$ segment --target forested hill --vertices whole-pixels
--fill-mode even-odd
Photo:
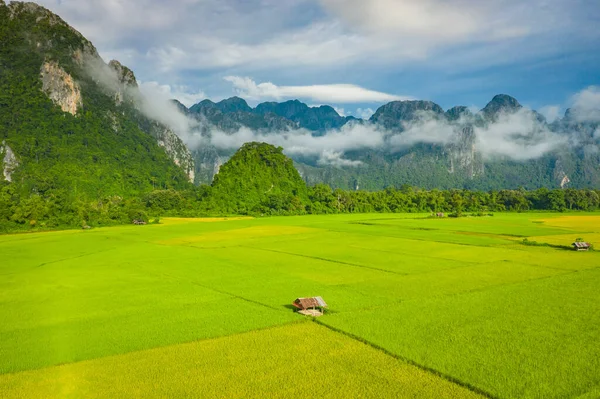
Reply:
[[[292,160],[283,154],[283,148],[261,143],[251,142],[243,145],[230,160],[221,167],[212,184],[212,199],[215,208],[219,208],[223,211],[238,213],[258,212],[261,208],[264,213],[270,213],[270,209],[284,209],[299,213],[309,203],[307,187],[298,172],[294,167]]]
[[[62,198],[64,203],[107,196],[126,196],[135,195],[157,188],[186,188],[193,177],[193,162],[188,150],[178,137],[166,127],[144,116],[138,109],[135,97],[139,95],[134,73],[116,61],[106,64],[102,61],[93,45],[77,31],[51,12],[33,3],[12,2],[8,5],[0,0],[0,173],[0,181],[12,182],[11,190],[23,196],[37,195]]]

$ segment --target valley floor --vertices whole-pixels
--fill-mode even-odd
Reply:
[[[490,218],[430,219],[424,215],[373,214],[248,219],[166,219],[162,225],[130,226],[90,230],[0,236],[0,393],[6,398],[127,397],[320,398],[324,397],[471,398],[599,398],[600,390],[600,252],[577,252],[561,249],[580,237],[600,245],[600,214],[499,214]],[[314,320],[293,312],[291,303],[296,297],[321,295],[331,307],[324,316]],[[523,238],[555,247],[523,245]]]

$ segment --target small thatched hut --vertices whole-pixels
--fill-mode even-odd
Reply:
[[[291,304],[298,309],[301,314],[314,316],[318,316],[322,315],[324,311],[328,306],[321,296],[316,296],[318,297],[298,298]]]
[[[577,251],[589,251],[590,247],[591,249],[591,244],[586,242],[581,242],[577,241],[579,242],[574,242],[572,245],[573,249]]]

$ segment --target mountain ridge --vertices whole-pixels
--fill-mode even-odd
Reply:
[[[428,124],[438,125],[438,131],[430,133],[434,136],[441,131],[454,131],[447,144],[424,141],[413,143],[410,147],[398,150],[391,154],[372,149],[344,151],[343,156],[349,157],[346,163],[352,167],[319,165],[316,158],[300,155],[292,156],[308,184],[324,182],[335,187],[346,188],[362,187],[375,190],[390,185],[412,184],[427,187],[493,189],[527,187],[565,187],[566,180],[576,187],[593,187],[600,182],[600,163],[593,153],[581,154],[577,147],[559,148],[531,156],[514,154],[506,150],[503,155],[487,156],[482,153],[486,138],[503,137],[507,134],[515,136],[514,140],[527,142],[540,133],[541,142],[526,144],[535,149],[535,145],[543,146],[543,134],[551,134],[553,138],[592,146],[594,124],[575,125],[569,115],[574,112],[567,110],[564,117],[550,124],[536,111],[522,106],[516,98],[505,94],[497,94],[477,113],[465,106],[456,106],[445,110],[433,101],[411,100],[390,102],[379,107],[369,120],[349,118],[329,128],[323,128],[323,121],[312,126],[302,121],[287,119],[306,109],[319,109],[323,107],[310,107],[296,99],[281,103],[269,102],[259,104],[246,115],[274,115],[277,111],[278,125],[267,128],[259,125],[244,124],[239,113],[220,113],[221,120],[214,125],[230,135],[242,127],[264,132],[267,136],[302,129],[317,137],[345,129],[352,129],[356,124],[372,130],[382,129],[402,139],[406,128],[412,136],[426,131]],[[511,124],[524,124],[530,131],[504,131],[511,128]],[[227,151],[215,150],[221,163],[227,159]],[[342,118],[333,108],[326,112]],[[205,175],[205,182],[211,182],[210,174]],[[222,120],[229,120],[231,124],[224,124]],[[211,123],[211,117],[207,114],[207,121]]]

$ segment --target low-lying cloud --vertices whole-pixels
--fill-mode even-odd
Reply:
[[[477,140],[477,148],[486,158],[503,157],[519,161],[539,158],[546,154],[569,145],[568,137],[551,131],[548,126],[539,122],[530,110],[523,109],[513,114],[501,114],[496,122],[483,127],[474,129]]]
[[[379,149],[384,148],[386,141],[386,133],[372,125],[349,124],[338,130],[332,130],[321,136],[315,136],[309,131],[304,129],[270,132],[258,132],[242,126],[236,133],[227,133],[217,129],[211,129],[210,138],[204,140],[204,144],[210,144],[221,150],[234,150],[238,148],[244,143],[253,141],[264,142],[283,147],[286,153],[291,156],[300,156],[317,157],[319,164],[323,165],[327,164],[337,166],[358,166],[362,162],[343,159],[343,154],[348,151],[367,149]]]
[[[348,151],[365,150],[375,150],[390,153],[405,151],[417,144],[422,143],[443,146],[457,144],[461,142],[476,146],[474,150],[486,159],[508,159],[516,161],[525,161],[539,158],[549,153],[570,145],[569,136],[552,132],[547,125],[540,123],[530,110],[524,109],[513,114],[501,114],[495,123],[475,125],[464,120],[454,123],[424,112],[417,121],[404,124],[402,132],[389,131],[370,123],[350,123],[338,130],[331,130],[320,136],[315,136],[312,132],[305,130],[297,130],[273,132],[256,132],[244,127],[233,133],[228,133],[212,128],[210,139],[205,140],[203,144],[210,144],[222,150],[235,150],[245,142],[254,141],[265,142],[282,147],[289,156],[317,156],[319,165],[331,165],[339,167],[360,166],[362,161],[348,159],[344,156]],[[473,127],[473,137],[465,137],[463,130],[466,125]]]
[[[232,84],[240,96],[257,100],[272,99],[272,100],[291,99],[308,99],[316,102],[339,103],[337,104],[352,103],[383,103],[401,100],[409,100],[413,98],[406,96],[401,96],[370,90],[356,85],[348,84],[339,84],[296,86],[278,86],[270,82],[257,83],[249,77],[231,76],[223,78]]]
[[[139,87],[124,84],[116,70],[94,55],[86,55],[85,64],[87,73],[110,93],[124,101],[132,101],[138,110],[148,118],[161,124],[175,132],[189,148],[194,148],[199,146],[202,139],[198,133],[202,123],[185,115],[172,100],[174,91],[170,86],[162,85],[155,82],[142,83]],[[202,93],[190,94],[188,100],[196,101],[195,97]]]
[[[164,99],[176,99],[186,106],[190,107],[207,97],[205,93],[201,91],[192,91],[188,86],[179,86],[163,85],[154,81],[148,82],[139,82],[140,91],[147,97],[160,97]]]
[[[600,87],[596,86],[591,86],[573,96],[572,101],[572,109],[575,119],[580,122],[600,122]]]

